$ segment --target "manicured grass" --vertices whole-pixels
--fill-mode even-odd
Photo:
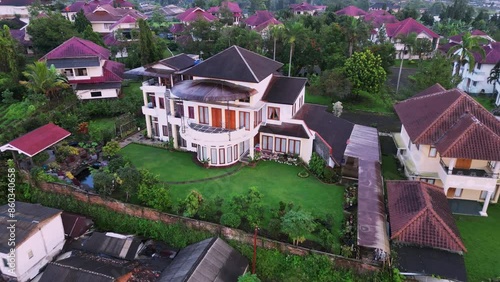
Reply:
[[[493,110],[495,108],[494,101],[494,97],[492,96],[486,96],[483,95],[479,96],[474,96],[473,98],[489,111]]]
[[[272,208],[277,208],[279,201],[292,202],[297,206],[301,206],[305,210],[317,215],[332,213],[339,227],[342,217],[343,187],[324,184],[312,176],[305,178],[301,178],[296,175],[304,168],[270,162],[260,161],[256,167],[244,167],[239,171],[229,176],[213,180],[198,183],[169,185],[172,197],[177,200],[184,199],[191,190],[196,189],[206,198],[218,196],[228,200],[234,196],[246,193],[250,187],[256,187],[263,195],[263,203],[267,208],[267,212]],[[194,180],[222,174],[235,169],[235,167],[218,169],[211,168],[207,169],[193,163],[191,153],[173,152],[163,149],[135,144],[131,144],[122,149],[121,154],[126,157],[138,168],[146,168],[160,177],[164,181],[171,181]]]
[[[396,159],[391,155],[382,155],[382,173],[385,181],[386,180],[404,180],[405,178],[401,171],[400,173],[398,170],[398,163],[397,165],[398,160]]]
[[[355,100],[352,100],[343,102],[344,109],[350,111],[355,111],[374,112],[382,114],[393,114],[393,100],[389,95],[380,93],[378,94],[361,93],[359,97]]]
[[[331,97],[324,96],[318,95],[307,94],[305,97],[305,102],[307,103],[323,105],[329,106],[331,109],[332,105],[332,101]]]
[[[468,281],[472,282],[479,281],[485,281],[489,278],[500,278],[500,244],[498,238],[498,234],[500,234],[500,204],[490,204],[488,210],[488,217],[460,216],[456,216],[456,221],[463,241],[467,250],[464,256],[468,277]]]
[[[114,118],[102,118],[98,119],[95,119],[90,121],[89,124],[89,129],[90,131],[95,130],[115,130],[115,122]]]

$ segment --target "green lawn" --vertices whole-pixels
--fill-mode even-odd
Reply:
[[[191,190],[196,189],[205,197],[221,196],[225,199],[229,199],[236,195],[246,193],[249,188],[255,186],[263,195],[263,203],[269,208],[277,208],[279,201],[292,202],[297,206],[302,206],[305,210],[317,215],[331,213],[337,221],[339,227],[343,216],[342,204],[343,198],[343,187],[332,185],[323,184],[312,176],[300,179],[297,175],[303,168],[270,162],[260,161],[256,167],[244,167],[239,171],[232,175],[217,179],[199,183],[170,185],[170,190],[174,199],[184,199]],[[121,154],[126,157],[138,168],[146,168],[158,175],[164,181],[178,181],[199,179],[222,174],[230,170],[234,171],[235,167],[219,169],[207,169],[196,165],[193,161],[190,153],[178,152],[172,152],[162,149],[135,144],[131,144],[122,149]]]
[[[305,102],[307,103],[316,104],[325,105],[331,108],[332,106],[332,100],[330,97],[318,95],[306,94],[305,98]]]
[[[481,95],[482,96],[473,96],[473,98],[489,111],[493,110],[495,108],[494,101],[494,97]]]
[[[397,164],[398,160],[391,155],[382,155],[382,173],[385,181],[386,180],[404,180],[405,178],[403,174],[403,173],[398,171],[398,166]]]
[[[500,204],[489,205],[488,212],[488,217],[460,216],[456,216],[456,221],[463,241],[468,251],[465,255],[465,262],[468,275],[468,281],[474,282],[477,281],[485,281],[489,278],[496,278],[500,277],[500,243],[498,237],[500,233]]]
[[[375,112],[382,114],[394,114],[393,107],[393,99],[387,94],[377,94],[361,93],[358,99],[350,101],[343,102],[344,110],[353,111]]]
[[[90,121],[89,124],[89,130],[113,130],[114,132],[115,128],[115,122],[114,118],[102,118],[98,119],[95,119]]]

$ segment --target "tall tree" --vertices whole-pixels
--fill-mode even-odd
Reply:
[[[418,91],[425,89],[431,86],[436,83],[441,84],[444,88],[449,89],[456,87],[460,82],[462,80],[460,76],[456,75],[453,75],[453,72],[450,59],[443,55],[437,54],[433,58],[428,60],[425,64],[420,63],[416,72],[412,77],[412,80],[415,86],[415,90]]]
[[[411,33],[407,35],[402,35],[398,36],[398,39],[399,43],[403,45],[403,49],[401,49],[400,54],[399,56],[401,61],[400,63],[400,67],[398,75],[397,85],[396,90],[396,94],[398,94],[399,90],[400,81],[402,70],[404,60],[404,56],[408,53],[410,59],[411,57],[412,51],[417,39],[417,37],[416,33]]]
[[[496,84],[499,83],[500,83],[500,61],[499,61],[490,72],[490,74],[487,80],[488,83],[493,83],[493,92],[495,95],[496,91]]]
[[[420,19],[420,20],[424,25],[431,26],[434,24],[434,19],[433,15],[428,11],[430,10],[426,10],[422,15]]]
[[[370,50],[366,50],[363,52],[356,52],[345,62],[344,71],[345,74],[352,84],[353,88],[353,93],[358,99],[360,91],[366,91],[372,94],[378,93],[385,80],[387,75],[382,65],[382,61],[380,56],[375,56]]]
[[[40,17],[32,19],[28,25],[27,30],[31,37],[35,50],[41,53],[46,53],[58,46],[65,41],[72,37],[78,35],[73,24],[59,13],[50,13],[45,17]]]
[[[154,39],[153,34],[148,25],[146,21],[142,19],[138,19],[139,31],[139,46],[140,52],[139,52],[141,60],[141,64],[144,65],[157,61],[161,59],[162,55],[160,51],[157,47]]]
[[[484,60],[485,52],[481,45],[487,42],[486,40],[480,37],[475,37],[471,36],[470,32],[466,32],[462,37],[462,42],[458,44],[453,46],[449,49],[448,54],[450,57],[454,57],[456,62],[456,69],[455,73],[458,74],[463,75],[463,69],[460,74],[460,67],[468,63],[469,65],[469,72],[472,72],[475,67],[476,59],[475,61],[474,53],[478,53]]]
[[[19,73],[19,46],[17,42],[12,38],[9,27],[5,24],[0,31],[0,72],[9,73],[12,79],[17,80]]]
[[[369,38],[369,29],[367,24],[363,20],[348,16],[344,16],[340,21],[340,25],[343,33],[348,43],[348,56],[350,57],[360,44],[365,41]]]
[[[394,65],[396,50],[393,44],[388,42],[386,43],[380,44],[376,44],[369,47],[369,48],[374,55],[379,55],[382,61],[382,66],[386,72],[386,73],[390,73],[390,68]]]
[[[81,10],[76,13],[75,18],[74,24],[75,28],[78,33],[83,33],[86,29],[88,26],[92,27],[91,23],[90,22],[85,16],[83,10]]]
[[[419,18],[420,14],[415,8],[408,7],[404,7],[404,8],[398,11],[395,16],[396,16],[397,19],[401,21],[408,18],[412,18],[416,20]]]
[[[82,35],[83,39],[85,39],[93,42],[101,46],[106,47],[104,43],[103,39],[101,35],[93,31],[92,27],[91,26],[87,26],[84,31]]]
[[[30,90],[34,93],[46,95],[49,99],[52,98],[63,89],[67,89],[70,88],[67,78],[61,75],[57,70],[53,64],[48,68],[46,62],[35,62],[32,64],[27,66],[27,70],[23,72],[23,75],[29,80],[25,81],[20,81],[20,83],[26,86]]]

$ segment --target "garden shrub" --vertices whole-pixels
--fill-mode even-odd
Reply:
[[[220,223],[221,224],[228,227],[237,228],[239,227],[241,223],[241,219],[240,216],[234,213],[226,213],[221,216]]]
[[[49,159],[49,153],[45,151],[43,151],[39,153],[32,158],[34,164],[38,166],[40,166],[46,161]]]
[[[189,217],[193,217],[197,215],[198,211],[204,200],[202,194],[195,190],[192,190],[187,196],[182,205],[184,209],[183,216]]]
[[[220,208],[223,206],[224,200],[221,196],[217,196],[214,198],[206,199],[202,204],[199,210],[198,211],[198,215],[201,219],[212,222],[220,222],[220,219],[222,212]]]
[[[324,167],[323,172],[323,180],[326,182],[331,183],[335,183],[339,181],[340,179],[339,175],[338,174],[333,168],[329,167]]]
[[[119,155],[115,155],[108,163],[108,167],[109,171],[114,173],[115,172],[119,169],[128,165],[130,163],[121,156]]]
[[[322,177],[323,175],[323,171],[325,167],[326,164],[324,160],[318,154],[314,152],[311,157],[310,161],[309,162],[309,170],[318,177]]]

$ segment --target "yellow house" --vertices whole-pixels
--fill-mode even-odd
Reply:
[[[466,93],[458,89],[445,90],[441,85],[437,84],[404,101],[397,103],[394,107],[402,123],[401,132],[393,134],[398,150],[397,155],[404,168],[405,174],[409,179],[425,181],[442,187],[448,199],[469,200],[483,203],[480,215],[487,216],[488,203],[498,203],[499,193],[500,147],[500,121]]]

